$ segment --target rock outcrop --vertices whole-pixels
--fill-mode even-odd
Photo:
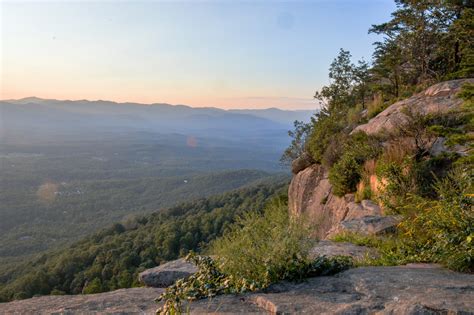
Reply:
[[[317,243],[310,251],[310,257],[315,258],[321,256],[331,257],[338,256],[348,256],[354,259],[356,262],[364,260],[366,258],[375,258],[380,257],[376,249],[367,247],[365,246],[361,246],[346,242],[336,242],[324,240]]]
[[[436,265],[412,264],[412,265],[393,267],[364,267],[352,269],[333,276],[311,278],[301,283],[281,283],[273,285],[264,292],[242,295],[228,295],[218,296],[210,300],[193,301],[188,311],[193,314],[365,314],[474,314],[474,275],[457,273],[441,268]],[[134,288],[99,294],[70,296],[47,296],[0,304],[0,314],[153,314],[158,306],[153,300],[164,290],[155,288]]]
[[[139,274],[139,281],[147,286],[152,287],[161,288],[165,288],[173,284],[176,280],[189,277],[190,276],[198,271],[197,267],[193,264],[185,261],[185,259],[178,259],[144,271]]]
[[[469,82],[474,84],[474,79],[460,79],[439,83],[432,86],[422,92],[415,95],[409,98],[395,103],[390,106],[373,118],[367,123],[356,127],[353,132],[362,131],[368,134],[375,134],[385,130],[389,131],[393,130],[396,126],[404,122],[407,116],[403,113],[405,108],[407,108],[421,114],[428,114],[445,113],[460,106],[463,101],[455,96],[460,90],[463,84]]]
[[[274,314],[297,314],[301,313],[310,314],[474,314],[474,275],[469,275],[457,273],[440,268],[435,265],[412,265],[395,267],[365,267],[352,269],[331,277],[322,277],[312,278],[305,282],[298,284],[283,283],[272,286],[266,294],[253,294],[252,299],[257,305]]]
[[[381,235],[396,232],[396,227],[401,221],[403,217],[397,216],[388,216],[372,215],[368,215],[360,218],[348,219],[344,220],[334,227],[327,233],[327,237],[329,238],[337,234],[346,232],[359,234],[362,235]]]
[[[307,157],[303,157],[295,161],[293,168],[294,175],[289,187],[288,195],[290,214],[297,216],[304,216],[313,227],[317,237],[325,239],[344,231],[358,232],[364,234],[379,234],[391,231],[398,224],[399,219],[395,217],[384,217],[381,208],[376,204],[370,201],[363,201],[359,204],[354,201],[354,195],[350,194],[340,197],[334,195],[328,177],[328,172],[323,166],[311,163]],[[362,131],[368,134],[374,134],[384,131],[392,131],[396,126],[406,122],[405,108],[423,114],[445,113],[453,109],[459,108],[463,101],[455,96],[466,82],[474,83],[474,79],[462,79],[443,82],[432,86],[424,91],[402,101],[397,102],[386,109],[368,122],[355,128],[353,132]],[[435,139],[432,148],[434,155],[439,154],[447,150],[444,145],[444,139]],[[461,155],[466,148],[454,148]],[[376,186],[371,190],[376,191]]]
[[[332,192],[332,186],[329,181],[328,176],[328,172],[320,165],[314,164],[295,175],[290,184],[288,193],[290,213],[295,216],[304,216],[314,228],[317,237],[324,239],[342,230],[341,222],[359,219],[369,216],[376,218],[380,218],[383,214],[381,208],[376,204],[366,199],[360,203],[355,203],[353,194],[348,194],[343,197],[335,196]]]
[[[314,164],[314,161],[312,157],[307,152],[303,152],[300,156],[293,161],[291,165],[293,175],[298,173],[302,170]]]
[[[155,314],[158,305],[153,301],[165,290],[154,288],[132,288],[128,289],[122,289],[110,292],[96,294],[82,295],[60,295],[36,297],[24,300],[20,300],[7,303],[0,303],[0,314],[5,315],[45,314],[145,314]]]

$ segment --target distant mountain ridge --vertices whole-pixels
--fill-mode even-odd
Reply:
[[[285,110],[273,107],[264,109],[224,109],[213,107],[193,107],[188,105],[178,104],[175,105],[167,103],[153,103],[149,104],[129,102],[118,102],[102,100],[91,101],[89,100],[67,100],[45,99],[34,97],[27,97],[19,99],[0,100],[2,102],[19,105],[37,104],[50,106],[59,105],[92,105],[104,107],[110,106],[114,106],[113,110],[117,110],[117,106],[145,106],[150,108],[149,111],[163,114],[172,112],[179,113],[203,113],[217,115],[228,113],[253,116],[270,120],[278,123],[285,124],[291,123],[295,120],[299,120],[308,121],[317,110],[315,104],[315,110]],[[119,112],[123,112],[122,108]]]
[[[313,111],[287,111],[274,108],[262,110],[227,110],[209,107],[201,108],[196,108],[184,105],[124,103],[117,103],[109,101],[67,100],[51,100],[32,97],[15,100],[6,100],[0,101],[0,123],[4,139],[21,136],[31,137],[37,135],[30,135],[31,130],[35,130],[35,134],[47,138],[74,136],[79,134],[93,136],[99,134],[115,134],[142,131],[164,134],[177,134],[233,141],[251,140],[269,144],[274,140],[278,142],[278,146],[281,150],[287,143],[287,131],[291,129],[294,121],[299,120],[309,121]]]

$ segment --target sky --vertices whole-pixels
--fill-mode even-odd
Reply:
[[[31,2],[0,0],[0,99],[15,99],[32,96],[43,98],[105,100],[124,102],[184,104],[197,107],[210,106],[224,108],[251,108],[314,109],[317,105],[313,98],[314,92],[329,82],[327,75],[329,65],[341,47],[350,50],[355,61],[362,58],[370,62],[376,36],[367,32],[371,25],[387,21],[395,7],[393,0],[324,0],[282,2],[278,1],[105,1],[35,1]]]

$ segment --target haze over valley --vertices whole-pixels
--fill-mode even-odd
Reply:
[[[5,100],[0,102],[0,228],[0,261],[4,263],[19,261],[25,256],[60,247],[97,229],[136,215],[158,210],[184,201],[212,195],[275,178],[284,178],[289,175],[278,160],[290,139],[287,134],[294,120],[309,121],[312,111],[285,111],[274,108],[265,110],[225,110],[214,108],[193,108],[185,105],[117,103],[105,101],[69,101],[49,100],[30,97],[18,100]]]

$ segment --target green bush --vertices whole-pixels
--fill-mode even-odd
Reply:
[[[347,257],[337,257],[331,258],[321,257],[314,259],[309,259],[309,249],[313,241],[309,237],[309,231],[304,226],[303,221],[289,217],[286,197],[280,197],[273,200],[266,208],[263,213],[251,212],[244,215],[232,225],[222,237],[212,242],[209,251],[216,256],[216,261],[209,257],[197,256],[190,254],[187,259],[195,263],[199,269],[197,273],[185,280],[179,280],[167,289],[157,300],[165,302],[158,312],[160,314],[177,314],[183,312],[183,302],[187,308],[193,300],[229,293],[241,293],[266,288],[272,283],[282,280],[298,281],[310,276],[329,275],[350,268],[353,264],[351,259]]]
[[[415,195],[411,195],[397,208],[397,212],[402,214],[404,218],[398,227],[398,232],[394,235],[382,238],[374,236],[363,236],[355,234],[342,234],[332,238],[336,241],[343,241],[377,248],[381,256],[375,259],[368,259],[362,264],[377,265],[399,265],[414,262],[432,262],[439,263],[451,269],[464,272],[474,272],[474,212],[472,208],[474,204],[473,191],[473,173],[465,169],[459,168],[452,171],[443,179],[436,182],[435,187],[437,194],[437,199],[428,199]]]
[[[212,258],[207,256],[197,256],[191,253],[185,259],[196,264],[198,268],[198,272],[186,279],[180,279],[166,289],[155,301],[165,303],[157,310],[157,314],[180,314],[185,310],[189,311],[190,306],[193,301],[204,298],[211,298],[220,294],[236,294],[255,291],[264,287],[259,285],[255,281],[244,278],[236,278],[233,276],[222,273],[220,269]],[[286,277],[279,280],[300,280],[306,277],[322,276],[331,275],[347,269],[353,266],[352,258],[345,256],[337,256],[330,258],[322,256],[311,261],[307,261],[298,259],[294,260],[292,264],[287,267]]]
[[[329,175],[329,179],[333,187],[333,192],[338,196],[343,196],[344,194],[356,191],[356,187],[361,178],[362,166],[365,161],[376,157],[380,154],[381,146],[377,138],[369,136],[362,132],[351,135],[345,143],[340,144],[343,148],[343,152],[338,161],[330,168]]]
[[[299,281],[308,277],[333,274],[349,268],[353,265],[352,260],[347,257],[337,257],[331,258],[321,257],[314,259],[310,259],[308,253],[313,240],[309,239],[309,231],[304,226],[302,221],[289,217],[288,209],[285,197],[280,197],[273,200],[266,208],[263,213],[251,212],[244,215],[232,225],[222,237],[212,242],[208,251],[217,256],[216,260],[206,256],[197,256],[192,253],[186,258],[198,266],[198,272],[185,280],[179,280],[165,291],[156,301],[164,303],[158,311],[159,314],[178,314],[187,309],[192,301],[203,298],[207,298],[222,294],[235,294],[253,291],[267,287],[272,283],[282,280]]]
[[[313,121],[313,125],[311,133],[308,137],[306,146],[308,151],[312,156],[315,162],[321,163],[325,152],[328,147],[333,139],[343,130],[345,121],[344,117],[336,117],[336,115],[330,115],[322,111],[316,115],[316,119]]]
[[[306,228],[301,219],[289,217],[288,208],[285,202],[280,199],[276,199],[267,207],[262,215],[254,212],[245,214],[220,238],[212,242],[210,246],[210,252],[218,257],[219,263],[223,272],[236,278],[252,279],[260,286],[265,286],[272,282],[282,279],[294,263],[295,260],[306,260],[312,241],[309,237],[309,228]]]
[[[102,284],[99,278],[95,278],[85,286],[82,293],[85,294],[90,294],[99,293],[103,292],[103,289]]]
[[[330,170],[329,175],[329,179],[333,187],[333,193],[338,196],[343,196],[344,194],[352,192],[356,190],[356,187],[361,177],[361,166],[354,155],[345,153],[342,157]]]

